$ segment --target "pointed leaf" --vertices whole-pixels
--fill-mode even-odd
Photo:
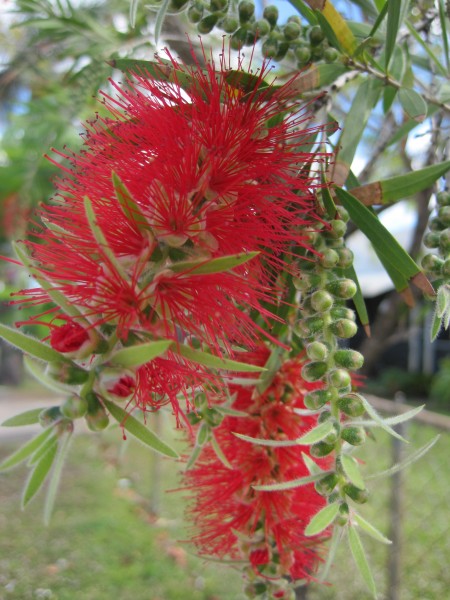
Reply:
[[[170,4],[170,0],[163,0],[160,8],[158,12],[154,28],[155,45],[159,42],[159,38],[165,18]]]
[[[329,572],[334,562],[338,548],[342,539],[345,530],[341,527],[334,527],[333,530],[330,544],[328,550],[327,554],[326,561],[319,575],[318,579],[319,583],[324,583],[322,582],[327,581]]]
[[[212,431],[211,438],[211,445],[214,450],[216,454],[216,455],[224,466],[229,469],[233,469],[234,468],[230,463],[226,457],[219,444],[213,432]]]
[[[307,23],[313,24],[313,25],[317,23],[317,19],[315,14],[306,4],[305,0],[287,0],[298,12],[301,15],[309,22]]]
[[[0,324],[0,337],[26,353],[48,362],[60,361],[67,362],[67,359],[61,354],[46,344],[21,332]]]
[[[131,28],[134,28],[136,23],[136,16],[139,3],[139,0],[131,0],[130,4],[129,15],[129,19]]]
[[[367,533],[376,540],[381,542],[385,544],[392,544],[392,541],[386,537],[377,529],[370,523],[363,518],[363,517],[356,513],[354,513],[353,518],[358,525]]]
[[[63,384],[47,375],[44,370],[40,368],[41,363],[32,359],[28,356],[24,355],[24,365],[26,369],[34,378],[45,386],[49,389],[59,392],[69,393],[73,393],[73,388],[69,385]]]
[[[270,484],[254,485],[253,488],[258,491],[282,491],[292,489],[315,482],[324,477],[328,472],[322,472],[300,478],[288,481]]]
[[[32,409],[24,412],[20,414],[9,418],[0,425],[7,427],[11,427],[24,426],[34,424],[39,422],[39,416],[43,409],[41,406],[40,408]]]
[[[178,345],[173,348],[173,351],[178,353],[194,363],[201,364],[211,368],[223,370],[228,370],[240,372],[257,372],[264,371],[264,368],[249,364],[243,363],[229,359],[225,359],[209,353],[197,350],[185,345]]]
[[[348,532],[349,544],[355,563],[359,570],[368,588],[375,598],[377,597],[376,585],[369,565],[367,561],[363,547],[359,536],[354,527],[349,527]]]
[[[178,458],[177,452],[164,442],[155,434],[138,420],[116,404],[108,400],[104,400],[104,403],[111,415],[120,425],[124,429],[137,439],[157,452],[169,457]]]
[[[134,200],[131,194],[124,183],[121,180],[117,174],[113,172],[112,175],[112,179],[115,193],[123,212],[129,221],[136,224],[137,228],[141,230],[151,230],[151,228],[141,211],[140,208]]]
[[[391,57],[395,49],[397,36],[400,24],[401,8],[401,0],[389,0],[388,4],[387,27],[385,49],[385,68],[388,70]]]
[[[186,272],[190,275],[199,275],[219,273],[221,272],[228,271],[238,266],[242,265],[251,260],[260,254],[260,252],[250,252],[248,253],[241,253],[222,257],[205,261],[182,261],[174,263],[169,266],[171,270],[178,273],[182,272]]]
[[[127,368],[140,366],[165,353],[174,343],[172,340],[159,340],[156,341],[123,348],[112,354],[108,361],[110,365]]]
[[[357,395],[362,401],[368,415],[384,430],[394,437],[406,443],[410,443],[404,438],[389,425],[385,421],[367,400],[363,395]]]
[[[29,467],[37,464],[40,460],[47,452],[52,446],[57,446],[58,442],[58,438],[56,435],[48,438],[30,458],[27,464]]]
[[[72,433],[67,430],[60,439],[59,447],[50,478],[44,508],[44,522],[47,526],[49,523],[55,500],[58,489],[63,467],[65,462],[72,438]]]
[[[427,115],[427,105],[422,96],[412,89],[402,88],[398,92],[398,98],[403,108],[407,115],[419,123],[423,122]]]
[[[34,468],[26,484],[22,498],[22,507],[25,507],[37,493],[42,486],[53,464],[57,451],[57,444],[51,446],[45,454],[41,458]]]
[[[412,419],[424,409],[425,405],[422,405],[415,408],[394,417],[383,418],[383,422],[388,425],[395,425]],[[376,427],[380,426],[379,422],[370,420],[356,420],[351,423],[354,425],[370,427]]]
[[[19,464],[25,460],[36,451],[37,451],[50,435],[54,434],[53,428],[49,427],[35,437],[30,440],[3,461],[0,465],[0,471],[3,471]]]
[[[301,453],[302,457],[305,464],[308,470],[311,475],[315,475],[321,473],[323,474],[323,469],[307,454],[303,452]]]
[[[322,509],[315,515],[314,515],[305,529],[305,536],[313,536],[318,534],[322,532],[330,526],[336,517],[339,511],[339,505],[338,501],[326,506]]]
[[[196,445],[192,451],[185,468],[186,471],[192,468],[194,465],[200,454],[202,450],[202,446],[200,445]]]
[[[327,2],[323,2],[323,8],[320,9],[323,19],[318,19],[323,28],[324,21],[329,25],[324,30],[326,33],[330,28],[333,34],[332,36],[328,31],[328,36],[329,42],[352,56],[357,46],[356,40],[346,21],[335,8],[330,0],[325,1]],[[316,14],[319,18],[320,13],[316,12]]]
[[[275,440],[271,439],[255,438],[240,433],[232,432],[235,436],[242,440],[258,445],[273,447],[290,447],[298,445],[311,445],[322,440],[330,433],[334,430],[333,423],[329,421],[321,424],[316,427],[302,436],[294,440]]]
[[[362,490],[366,488],[356,460],[350,455],[342,454],[341,457],[341,463],[344,471],[348,479],[358,488]]]
[[[416,451],[412,453],[399,463],[395,464],[390,468],[384,471],[370,475],[365,478],[368,480],[375,479],[379,477],[384,477],[389,476],[402,470],[406,468],[418,460],[430,450],[440,438],[440,435],[438,435],[422,447]]]

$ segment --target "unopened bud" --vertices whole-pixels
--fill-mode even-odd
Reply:
[[[421,264],[422,268],[428,272],[433,274],[440,275],[442,267],[444,261],[435,254],[428,254],[423,257]]]
[[[352,309],[348,308],[345,306],[335,306],[331,309],[330,313],[331,317],[336,320],[338,319],[342,319],[355,320],[355,313]]]
[[[325,268],[332,268],[336,266],[339,260],[339,255],[334,249],[330,248],[326,248],[322,253],[319,259],[319,263]]]
[[[450,228],[448,228],[444,230],[439,234],[439,247],[444,254],[450,250]]]
[[[209,424],[212,427],[216,427],[222,423],[223,419],[223,415],[219,411],[214,408],[205,408],[202,412],[205,422]]]
[[[314,487],[319,494],[323,496],[329,496],[337,484],[340,477],[335,473],[330,473],[315,483]]]
[[[339,319],[330,324],[329,327],[330,331],[339,338],[346,339],[353,337],[357,332],[358,328],[355,322],[345,318],[343,319]]]
[[[69,419],[75,419],[83,417],[86,413],[88,408],[88,404],[86,399],[79,396],[71,396],[65,400],[61,407],[61,413]]]
[[[39,422],[42,427],[46,428],[54,424],[64,418],[62,414],[59,406],[54,406],[49,408],[42,410],[39,415]]]
[[[426,247],[431,249],[432,248],[436,248],[439,246],[440,238],[440,233],[435,231],[432,231],[427,233],[424,237],[423,242]]]
[[[356,370],[362,367],[364,362],[364,358],[362,354],[356,351],[348,349],[337,350],[334,354],[334,361],[337,366],[342,367],[349,369]]]
[[[344,527],[347,523],[349,518],[349,508],[348,504],[344,502],[339,507],[339,511],[335,522],[339,525]]]
[[[52,378],[59,382],[70,385],[79,385],[85,383],[89,376],[89,372],[83,369],[72,362],[55,362],[48,365],[47,372]]]
[[[338,400],[337,404],[339,409],[345,414],[351,417],[358,417],[364,415],[365,409],[363,402],[359,396],[355,394],[356,395],[352,395],[344,396]]]
[[[327,402],[331,402],[334,398],[334,394],[330,390],[326,389],[322,389],[320,390],[315,390],[307,393],[304,397],[304,403],[306,407],[311,410],[317,410],[323,407]]]
[[[348,248],[344,247],[337,250],[339,256],[338,265],[341,268],[347,268],[349,267],[353,264],[354,258],[353,252]]]
[[[441,222],[446,226],[450,226],[450,206],[443,206],[439,208],[438,213],[438,217]]]
[[[357,503],[362,504],[368,501],[368,492],[366,489],[362,490],[352,484],[346,484],[343,489],[344,493],[350,498]]]
[[[342,238],[345,234],[347,228],[346,224],[343,220],[339,219],[335,219],[330,222],[331,229],[326,233],[330,233],[333,237],[338,238]]]
[[[324,327],[324,320],[320,317],[308,317],[297,322],[297,323],[294,327],[294,332],[301,337],[306,338],[313,336],[319,332],[323,331]]]
[[[312,362],[303,366],[301,373],[304,380],[308,382],[313,382],[321,380],[328,371],[328,366],[326,362]]]
[[[342,279],[335,280],[327,284],[326,289],[332,294],[338,298],[343,299],[351,299],[355,295],[357,291],[357,287],[355,283],[352,279],[344,278]]]
[[[329,352],[328,348],[324,343],[318,342],[312,342],[306,346],[306,351],[307,355],[310,360],[317,361],[324,361],[328,356]]]
[[[310,453],[312,457],[319,458],[326,456],[333,452],[335,448],[335,444],[327,444],[322,441],[314,444],[310,447]]]
[[[328,374],[328,380],[331,385],[335,387],[339,390],[340,389],[347,388],[351,383],[351,377],[347,370],[340,368],[331,370]]]
[[[277,22],[279,14],[278,8],[277,7],[273,5],[268,5],[270,6],[265,7],[263,13],[263,17],[273,26],[275,26]]]
[[[254,15],[255,9],[255,5],[247,0],[242,0],[239,4],[238,8],[239,16],[241,23],[245,23]]]
[[[324,312],[329,310],[333,306],[334,300],[331,294],[323,290],[316,290],[311,296],[311,305],[314,310],[318,312]]]
[[[360,445],[364,443],[366,438],[366,434],[363,427],[345,427],[341,432],[341,438],[348,443],[354,446]]]
[[[86,394],[86,398],[88,405],[88,411],[85,417],[88,427],[93,431],[100,431],[106,428],[109,423],[109,419],[107,414],[103,406],[100,402],[97,395],[93,392],[89,392]]]
[[[442,191],[437,194],[437,201],[440,207],[441,206],[450,206],[450,193],[447,191]]]

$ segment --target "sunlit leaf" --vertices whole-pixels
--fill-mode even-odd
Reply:
[[[67,362],[67,359],[61,354],[46,344],[21,332],[1,324],[0,325],[0,336],[7,341],[24,352],[42,360],[49,362]]]
[[[112,354],[108,360],[109,364],[113,366],[128,367],[137,367],[149,362],[155,358],[164,354],[174,343],[172,340],[159,340],[151,342],[123,348]]]
[[[348,536],[350,548],[356,565],[373,597],[376,598],[377,594],[375,582],[360,539],[358,534],[354,527],[348,527]]]
[[[41,458],[34,468],[25,486],[22,498],[22,507],[24,507],[28,504],[41,488],[53,464],[57,451],[57,444],[50,446],[48,450]]]
[[[34,424],[39,422],[39,416],[43,409],[41,408],[36,408],[24,412],[20,414],[9,418],[0,425],[7,427],[13,427],[24,426]]]
[[[358,488],[362,490],[365,489],[365,485],[357,463],[356,459],[351,456],[345,454],[341,454],[341,460],[342,466],[345,473],[349,480]]]
[[[235,436],[242,440],[258,445],[273,447],[289,447],[299,445],[311,445],[322,440],[330,433],[334,430],[333,422],[328,421],[323,423],[322,423],[310,431],[299,437],[294,440],[279,440],[256,438],[239,433],[233,432]]]
[[[58,451],[50,477],[44,507],[44,523],[48,526],[53,509],[58,489],[63,467],[65,462],[72,438],[71,432],[67,431],[61,436]]]
[[[124,429],[133,436],[140,441],[157,452],[166,456],[174,458],[178,458],[177,452],[164,442],[154,433],[148,428],[125,410],[109,400],[104,400],[105,405],[111,415],[120,425]]]
[[[151,229],[147,221],[141,211],[125,184],[121,180],[117,174],[113,172],[112,177],[113,184],[116,195],[123,212],[127,219],[136,224],[137,228],[141,230],[149,230]]]
[[[354,520],[361,528],[363,530],[376,540],[381,542],[385,544],[391,544],[392,542],[380,532],[370,523],[357,513],[353,513],[352,517]]]
[[[195,363],[204,365],[210,368],[240,372],[256,372],[265,371],[264,367],[260,367],[253,365],[239,362],[234,360],[222,358],[203,351],[195,350],[188,346],[180,344],[173,347],[173,351],[183,356],[189,360]]]
[[[315,515],[312,518],[305,529],[305,536],[313,536],[318,534],[322,532],[330,526],[336,517],[339,512],[339,506],[340,506],[338,502],[335,502],[323,508]]]
[[[400,24],[401,8],[401,0],[390,0],[386,3],[388,4],[387,13],[387,25],[385,51],[385,68],[388,70],[391,57],[394,51],[396,44],[397,36]]]

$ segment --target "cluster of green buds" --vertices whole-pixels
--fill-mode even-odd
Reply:
[[[190,22],[196,24],[200,34],[209,34],[215,27],[231,35],[231,48],[238,50],[245,46],[252,46],[258,40],[262,40],[262,52],[265,57],[281,61],[289,52],[292,59],[296,61],[299,67],[318,61],[333,62],[338,59],[339,53],[336,49],[330,46],[320,25],[305,25],[298,16],[290,16],[285,24],[279,24],[279,10],[275,5],[265,6],[261,19],[255,16],[255,4],[248,0],[241,0],[237,6],[227,0],[171,0],[174,9],[178,10],[187,9],[187,16]]]
[[[442,325],[447,329],[450,325],[450,191],[445,191],[437,193],[437,214],[432,216],[429,222],[429,230],[424,238],[424,246],[435,251],[425,255],[422,261],[422,266],[434,282],[435,287],[437,288],[436,311],[434,321],[432,327],[432,339],[436,338]]]
[[[298,267],[300,276],[294,279],[294,284],[299,293],[299,319],[293,326],[293,333],[306,354],[307,360],[302,371],[304,381],[318,383],[320,387],[307,393],[304,400],[306,408],[320,413],[318,422],[332,424],[326,436],[311,446],[311,456],[319,458],[333,454],[335,458],[334,469],[316,482],[316,490],[332,502],[337,500],[341,503],[338,523],[344,525],[348,519],[349,510],[347,502],[348,497],[356,503],[364,503],[367,499],[367,492],[364,485],[355,486],[355,482],[347,476],[345,466],[354,461],[351,455],[351,447],[363,444],[366,438],[365,428],[353,422],[366,412],[366,400],[352,389],[352,373],[363,366],[363,356],[357,351],[344,347],[345,341],[354,336],[357,331],[355,312],[345,304],[358,292],[354,280],[345,276],[346,269],[352,266],[353,254],[345,245],[344,240],[348,215],[345,209],[338,207],[338,218],[332,220],[322,230],[311,233],[310,237],[316,256],[310,250],[299,260]],[[343,466],[342,457],[345,452],[346,457]]]

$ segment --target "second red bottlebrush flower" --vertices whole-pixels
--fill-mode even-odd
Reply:
[[[248,415],[239,417],[227,417],[220,426],[214,429],[214,435],[229,465],[220,459],[213,446],[206,446],[194,467],[186,472],[185,481],[191,497],[190,515],[195,525],[193,540],[202,555],[247,561],[255,573],[269,580],[288,577],[293,580],[312,578],[321,559],[321,546],[324,536],[306,537],[303,532],[311,518],[327,503],[316,491],[312,483],[288,490],[270,491],[257,491],[254,486],[284,482],[310,475],[301,453],[309,454],[309,446],[270,447],[255,445],[236,437],[233,433],[240,433],[251,437],[282,441],[299,437],[316,424],[317,416],[301,416],[295,409],[304,409],[303,396],[313,386],[301,380],[302,362],[297,359],[286,362],[275,376],[270,386],[260,395],[252,386],[236,386],[233,408]],[[327,467],[332,459],[321,459],[321,467]]]
[[[70,162],[63,179],[59,180],[54,204],[41,209],[42,226],[34,232],[39,242],[26,242],[40,274],[95,323],[112,323],[125,340],[131,331],[179,339],[181,334],[193,334],[218,351],[234,342],[252,346],[261,335],[248,314],[253,308],[267,317],[271,316],[261,303],[279,302],[279,290],[275,284],[278,272],[287,268],[294,249],[305,244],[306,232],[317,223],[314,192],[318,184],[311,165],[326,158],[312,151],[317,129],[304,128],[310,117],[295,104],[289,85],[276,88],[264,83],[265,66],[258,75],[230,71],[223,54],[218,70],[212,60],[191,68],[172,60],[152,66],[152,75],[143,67],[123,84],[112,83],[117,96],[104,95],[106,112],[87,127],[83,150],[77,154],[59,154]],[[214,260],[237,254],[253,257],[231,267],[218,267]],[[22,292],[38,304],[48,299],[44,291],[31,290]]]

